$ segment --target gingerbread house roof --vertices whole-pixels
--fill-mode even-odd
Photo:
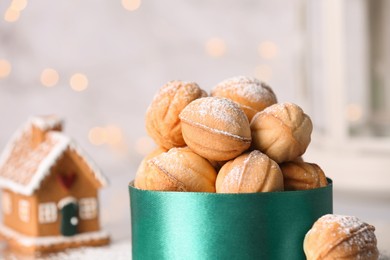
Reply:
[[[70,150],[76,153],[88,165],[89,171],[102,186],[107,186],[107,180],[91,159],[82,151],[78,145],[67,136],[59,131],[52,131],[53,129],[60,130],[62,121],[55,117],[51,116],[49,117],[35,117],[30,119],[25,126],[18,131],[7,145],[0,159],[0,187],[9,189],[12,191],[28,196],[33,194],[39,187],[44,178],[50,174],[51,167],[55,165],[57,161],[66,151]],[[33,147],[31,142],[35,137],[34,129],[44,132],[44,138]]]

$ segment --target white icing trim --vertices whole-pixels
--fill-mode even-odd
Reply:
[[[11,197],[8,191],[2,191],[2,201],[1,199],[2,205],[2,209],[4,214],[7,215],[11,214],[14,207],[13,208]]]
[[[109,234],[105,231],[100,231],[81,233],[71,236],[67,237],[63,236],[47,236],[37,237],[27,236],[5,226],[0,223],[0,233],[7,238],[16,240],[20,244],[27,247],[38,246],[47,246],[65,243],[75,242],[76,243],[85,242],[95,240],[105,239],[109,238]]]
[[[42,130],[49,130],[54,128],[58,126],[62,126],[63,122],[63,121],[61,118],[54,115],[50,115],[48,116],[38,116],[30,117],[29,122],[33,125],[37,127]]]
[[[90,169],[95,177],[101,184],[103,188],[108,185],[108,181],[90,157],[85,153],[82,150],[77,144],[68,137],[60,132],[51,131],[47,134],[56,139],[60,142],[55,145],[48,155],[43,159],[29,184],[25,186],[0,176],[0,187],[9,189],[20,194],[28,196],[32,195],[39,187],[43,179],[50,173],[50,169],[67,149],[69,148],[73,150],[83,159]],[[0,159],[0,169],[7,160],[10,155],[13,148],[24,132],[30,129],[30,124],[27,124],[14,135],[6,147],[5,150]]]
[[[75,198],[71,196],[67,196],[69,197],[66,197],[60,200],[57,205],[59,209],[61,209],[67,205],[71,203],[73,203],[77,204],[77,202],[76,198]]]
[[[28,196],[32,194],[26,193],[26,186],[24,186],[11,180],[0,177],[0,186],[1,188],[5,188],[10,190],[16,193],[23,194],[21,195],[26,195]]]
[[[87,197],[85,198],[81,198],[79,201],[79,215],[81,219],[86,220],[94,219],[97,217],[98,213],[98,205],[97,198],[95,197]]]
[[[31,210],[31,206],[29,201],[24,199],[20,199],[18,202],[18,214],[19,218],[22,222],[29,223],[30,221]]]
[[[57,210],[58,212],[57,206],[55,202],[46,202],[44,203],[40,203],[38,207],[38,220],[40,224],[43,224],[52,223],[56,221],[58,217]]]

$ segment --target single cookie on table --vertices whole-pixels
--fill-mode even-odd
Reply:
[[[252,136],[252,145],[254,149],[257,149],[265,153],[272,159],[279,163],[291,161],[304,154],[311,140],[311,133],[313,128],[311,120],[309,116],[305,114],[299,106],[292,103],[283,103],[281,104],[275,104],[256,114],[250,124]]]
[[[146,156],[141,162],[137,170],[136,175],[134,181],[134,186],[139,189],[146,189],[146,173],[147,173],[146,169],[147,165],[146,162],[150,159],[159,155],[167,151],[168,150],[162,147],[158,147]]]
[[[277,99],[272,89],[266,84],[257,79],[252,77],[239,76],[231,78],[225,80],[216,85],[211,92],[211,96],[222,97],[230,99],[239,104],[247,116],[249,121],[250,122],[254,115],[258,112],[273,104],[277,103]]]
[[[256,150],[241,155],[240,156],[226,163],[221,169],[218,174],[216,184],[216,189],[217,193],[249,193],[260,192],[283,191],[283,176],[278,164],[271,159],[266,155]]]
[[[182,109],[192,101],[201,97],[207,96],[207,93],[199,87],[196,83],[192,82],[176,81],[171,81],[163,85],[155,96],[146,113],[146,129],[148,133],[158,145],[167,149],[174,147],[181,147],[185,145],[181,130],[181,124],[178,116]]]
[[[238,104],[226,98],[210,97],[206,97],[195,100],[185,107],[179,116],[182,123],[182,132],[185,142],[192,150],[208,160],[217,161],[225,161],[236,157],[249,148],[251,141],[251,134],[248,119]]]
[[[208,161],[192,151],[187,147],[182,148],[173,148],[166,152],[152,158],[146,161],[144,187],[141,189],[163,191],[181,191],[204,192],[215,192],[215,183],[217,174],[214,168]]]
[[[317,164],[311,163],[293,161],[291,162],[286,162],[281,164],[280,168],[283,174],[284,182],[284,189],[289,191],[300,190],[306,190],[324,187],[327,185],[327,180],[325,175],[321,168]]]
[[[356,217],[352,216],[345,216],[329,214],[323,216],[316,221],[313,226],[306,235],[304,241],[304,249],[307,259],[310,260],[342,259],[349,260],[361,259],[368,260],[374,260],[378,259],[379,253],[377,247],[377,240],[374,232],[376,227],[363,222]]]

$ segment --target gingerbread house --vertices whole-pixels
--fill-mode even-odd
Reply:
[[[54,116],[33,117],[19,130],[11,140],[0,158],[0,186],[2,190],[1,199],[3,218],[3,223],[0,227],[0,235],[8,241],[10,247],[26,252],[48,252],[61,250],[67,248],[87,245],[92,246],[103,245],[109,242],[109,235],[100,229],[98,209],[98,190],[106,185],[107,181],[100,171],[75,142],[61,132],[62,128],[62,121]]]

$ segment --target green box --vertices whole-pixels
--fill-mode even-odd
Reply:
[[[303,240],[306,233],[317,219],[322,216],[333,212],[332,189],[332,181],[328,179],[329,184],[325,187],[312,190],[238,194],[199,193],[193,192],[171,192],[149,191],[137,189],[131,183],[129,186],[131,209],[132,241],[132,255],[134,260],[163,259],[171,260],[182,259],[189,260],[224,259],[269,259],[273,260],[284,259],[305,259],[303,248]]]

